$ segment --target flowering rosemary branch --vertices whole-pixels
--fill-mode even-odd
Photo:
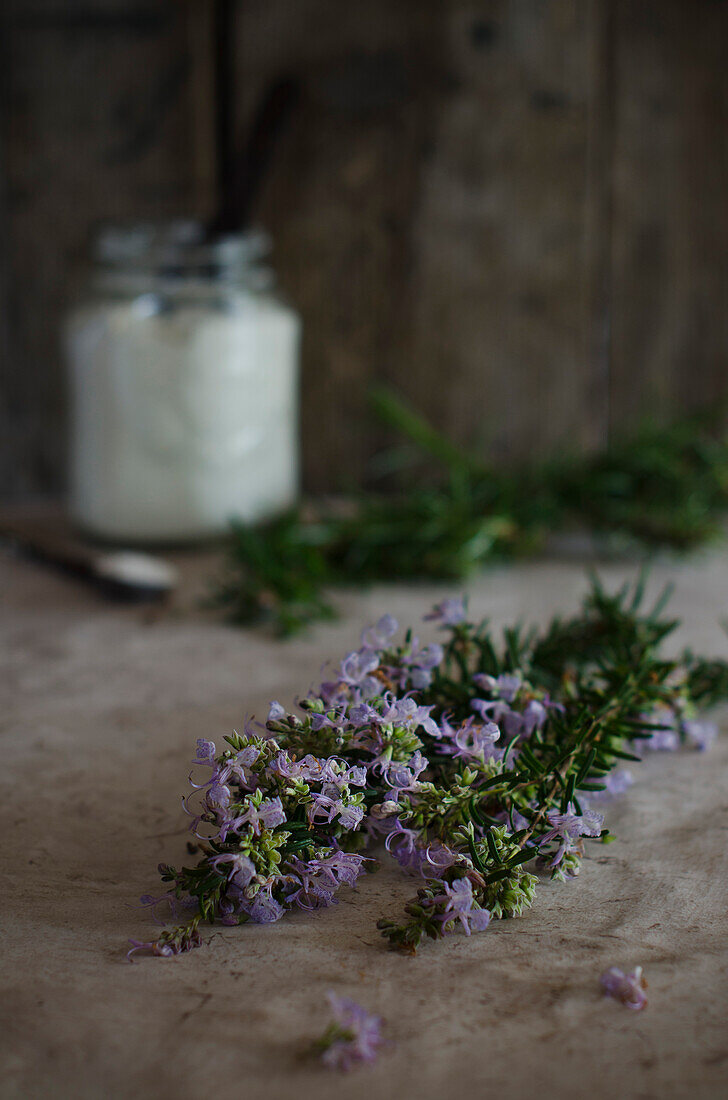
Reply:
[[[716,727],[696,717],[696,705],[728,699],[728,664],[685,655],[679,663],[662,658],[659,646],[677,624],[662,617],[663,597],[650,612],[642,613],[643,584],[609,595],[595,581],[579,615],[554,621],[542,632],[507,629],[498,643],[487,623],[470,623],[461,600],[446,600],[427,616],[444,630],[444,644],[421,645],[410,631],[397,643],[398,624],[388,615],[363,634],[361,648],[347,655],[330,679],[302,700],[296,712],[272,702],[267,722],[229,736],[221,754],[210,740],[198,740],[191,794],[184,802],[202,855],[195,867],[159,867],[168,892],[141,900],[154,910],[165,905],[189,918],[150,942],[131,941],[130,956],[141,950],[169,956],[199,945],[201,922],[230,924],[275,922],[293,907],[312,910],[335,904],[341,887],[353,887],[373,858],[365,853],[380,843],[420,885],[401,918],[380,920],[379,929],[392,946],[413,952],[425,936],[436,940],[460,928],[467,934],[485,929],[492,920],[516,916],[533,903],[540,874],[563,880],[578,875],[586,841],[610,841],[601,810],[632,781],[622,762],[638,762],[646,749],[676,748],[683,742],[706,748]]]

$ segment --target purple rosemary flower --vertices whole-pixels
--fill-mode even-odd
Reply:
[[[381,715],[379,711],[368,703],[364,702],[358,702],[351,706],[348,713],[350,723],[356,728],[360,728],[381,722]]]
[[[337,706],[324,713],[313,711],[310,714],[310,721],[312,730],[317,731],[327,728],[342,730],[349,726],[350,723],[347,712],[347,706],[346,702],[342,702]]]
[[[613,771],[604,778],[606,789],[604,793],[614,797],[621,795],[633,784],[634,778],[629,770],[622,768]]]
[[[296,873],[291,875],[288,882],[286,900],[289,905],[295,905],[306,911],[311,911],[337,904],[335,893],[338,887],[328,876],[318,874],[315,869],[311,869],[308,864],[292,859],[288,865],[296,868]]]
[[[151,954],[156,956],[169,957],[192,950],[202,944],[201,936],[195,924],[187,926],[183,926],[171,932],[162,933],[157,941],[141,941],[134,939],[127,940],[131,945],[126,957],[133,963],[133,956],[138,952]]]
[[[472,931],[481,931],[486,929],[490,920],[490,913],[487,909],[473,908],[474,902],[472,891],[472,884],[468,878],[455,880],[452,884],[443,883],[444,893],[435,897],[432,904],[440,904],[444,902],[444,907],[441,917],[444,926],[457,920],[462,924],[465,934],[469,936]]]
[[[281,750],[269,766],[271,772],[289,779],[300,779],[307,782],[311,781],[322,782],[326,775],[327,760],[308,754],[300,760],[292,760],[285,750]]]
[[[492,747],[500,738],[500,729],[493,721],[486,721],[482,724],[469,717],[453,734],[451,753],[457,758],[472,759],[476,758],[482,760],[487,756],[492,755]]]
[[[285,912],[284,907],[272,897],[270,891],[261,890],[245,907],[251,920],[255,923],[264,924],[273,923],[279,920]]]
[[[285,709],[279,702],[274,700],[270,704],[268,718],[268,722],[279,722],[285,719],[286,715]]]
[[[321,868],[329,871],[336,879],[339,884],[343,884],[353,888],[356,884],[358,878],[363,871],[363,864],[370,859],[357,853],[351,853],[337,850],[330,856],[317,861]]]
[[[339,850],[327,857],[305,861],[293,856],[288,863],[293,873],[290,877],[293,890],[287,897],[288,902],[306,910],[321,908],[336,903],[334,895],[341,885],[355,886],[367,857],[354,853],[347,853]]]
[[[431,736],[439,737],[439,728],[430,716],[433,706],[421,706],[408,695],[397,698],[389,691],[382,696],[381,705],[377,708],[363,702],[357,703],[349,709],[349,720],[356,728],[375,726],[380,727],[386,725],[415,729],[421,725]]]
[[[316,700],[322,700],[326,707],[336,706],[350,702],[350,689],[339,679],[332,681],[326,681],[320,684],[319,688],[315,692],[312,688],[309,692],[309,698]]]
[[[718,733],[718,729],[715,723],[707,721],[689,720],[687,719],[682,721],[682,731],[695,746],[699,750],[703,751],[707,750],[717,737]]]
[[[248,886],[256,874],[256,869],[252,859],[240,853],[229,852],[216,855],[209,859],[209,866],[220,874],[227,874],[229,882],[238,888],[243,889]]]
[[[356,651],[349,653],[343,660],[340,667],[340,681],[352,688],[358,689],[362,698],[370,698],[380,693],[382,684],[370,674],[378,668],[379,658],[377,654],[370,649],[364,647]]]
[[[403,847],[400,852],[395,852],[395,857],[403,869],[424,879],[440,878],[445,871],[456,862],[457,856],[446,846],[438,842],[430,844],[422,845],[417,844],[408,850]]]
[[[570,803],[565,813],[549,812],[547,819],[552,828],[540,838],[539,845],[543,846],[555,840],[559,840],[560,844],[556,854],[549,866],[551,868],[558,866],[568,852],[573,850],[581,836],[598,837],[601,833],[604,816],[594,811],[588,810],[582,815],[577,815],[574,806]]]
[[[234,780],[243,787],[252,787],[256,781],[247,773],[260,755],[260,749],[253,745],[247,745],[233,757],[228,757],[219,763],[212,759],[209,765],[213,768],[210,778],[203,784],[195,784],[190,777],[189,781],[194,790],[206,790],[205,797],[209,808],[215,811],[227,806],[230,800],[230,781]],[[212,746],[210,751],[214,754],[214,745],[211,741],[203,743]],[[198,753],[205,751],[198,748]]]
[[[464,621],[466,617],[465,607],[463,598],[448,598],[435,605],[431,611],[423,617],[424,621],[433,621],[439,623],[442,628],[451,627],[456,626]]]
[[[416,790],[419,776],[428,766],[429,762],[418,749],[407,764],[397,763],[391,763],[383,769],[384,778],[389,787],[399,792]]]
[[[207,791],[205,797],[208,807],[215,812],[223,810],[228,806],[231,796],[231,792],[229,787],[225,781],[227,777],[225,769],[219,767],[213,775],[209,782]]]
[[[634,780],[630,771],[626,769],[616,769],[601,779],[605,786],[605,790],[592,792],[587,795],[579,794],[581,805],[588,808],[592,803],[609,802],[612,798],[620,796],[633,784]]]
[[[195,759],[191,763],[198,765],[213,767],[215,766],[216,747],[214,741],[198,738],[196,744],[197,746]]]
[[[329,1068],[347,1071],[357,1063],[375,1061],[383,1041],[381,1030],[382,1020],[378,1017],[368,1012],[354,1001],[329,992],[327,995],[335,1021],[317,1044],[323,1063]]]
[[[383,705],[378,718],[379,724],[390,724],[398,726],[417,726],[429,721],[436,725],[429,717],[432,707],[419,706],[411,696],[407,695],[397,698],[388,692],[383,698]]]
[[[496,698],[508,703],[513,702],[523,683],[523,679],[520,673],[503,673],[496,677],[481,673],[473,676],[473,681],[476,685]]]
[[[144,953],[148,953],[157,956],[168,957],[178,953],[170,944],[163,944],[153,941],[140,941],[129,937],[128,941],[132,946],[125,956],[133,963],[133,955],[139,952]]]
[[[606,995],[610,996],[620,1001],[624,1006],[636,1011],[643,1009],[647,1003],[646,989],[647,983],[643,976],[642,967],[638,966],[630,973],[625,973],[617,967],[610,967],[601,977],[601,983]]]
[[[391,639],[396,633],[399,628],[397,620],[390,614],[386,614],[377,621],[376,625],[364,630],[362,634],[362,643],[365,648],[373,650],[381,650],[385,648]]]
[[[643,751],[675,751],[680,747],[679,731],[680,725],[677,716],[673,710],[665,706],[651,713],[646,713],[641,716],[645,723],[645,728],[642,732],[649,736],[642,738],[637,738],[633,743],[633,747],[637,755],[642,755]],[[662,728],[652,728],[658,723]]]
[[[383,825],[388,830],[385,842],[385,847],[403,866],[407,866],[410,856],[415,849],[419,835],[418,830],[406,827],[398,816],[384,818]],[[383,804],[383,807],[396,806],[395,802]]]
[[[246,810],[232,822],[227,822],[229,830],[237,832],[243,824],[248,824],[254,835],[259,835],[262,828],[271,829],[286,822],[286,816],[283,810],[280,797],[263,800],[258,807],[251,802],[249,802]]]
[[[645,750],[674,752],[679,748],[679,737],[677,731],[664,729],[666,730],[656,730],[652,732],[649,738],[639,740],[637,748],[644,747]]]
[[[525,727],[523,736],[531,736],[536,729],[541,729],[545,723],[548,713],[548,703],[543,701],[532,699],[526,705],[522,713],[522,717]]]
[[[442,646],[436,643],[420,647],[418,639],[414,638],[411,643],[410,652],[399,657],[400,667],[389,670],[391,675],[398,679],[399,687],[403,689],[409,686],[415,690],[424,690],[431,684],[433,670],[443,661],[444,652]]]
[[[343,800],[321,792],[313,793],[313,800],[307,807],[306,811],[308,819],[311,824],[325,823],[330,824],[337,816],[342,827],[347,830],[354,830],[358,828],[364,816],[364,807],[356,804],[346,805]]]
[[[177,917],[180,912],[197,910],[199,906],[198,898],[193,897],[177,898],[174,891],[170,891],[158,897],[147,894],[142,895],[139,900],[142,907],[148,908],[151,913],[155,923],[162,925],[166,923],[158,915],[156,911],[159,905],[168,904],[171,917]]]

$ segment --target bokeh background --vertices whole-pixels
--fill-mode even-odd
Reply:
[[[273,233],[278,281],[303,316],[303,437],[306,489],[327,490],[362,480],[381,440],[363,412],[363,393],[375,379],[392,385],[453,438],[474,441],[502,461],[544,454],[564,444],[589,450],[647,414],[666,419],[728,393],[728,239],[726,126],[728,111],[728,3],[713,0],[365,0],[6,0],[2,5],[2,192],[0,198],[0,336],[3,365],[0,490],[6,497],[56,493],[65,478],[65,384],[57,333],[94,224],[101,218],[211,215],[239,140],[266,89],[282,79],[295,81],[300,94],[270,163],[254,216]]]

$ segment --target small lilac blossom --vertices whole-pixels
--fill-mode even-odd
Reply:
[[[702,721],[686,719],[682,723],[682,730],[689,739],[700,751],[706,751],[715,740],[718,734],[718,729],[715,723],[708,721]]]
[[[419,775],[429,766],[429,762],[418,749],[407,764],[397,763],[391,763],[384,771],[384,778],[389,787],[402,791],[415,790]]]
[[[349,700],[349,690],[346,685],[339,679],[332,681],[326,681],[321,684],[316,692],[310,691],[309,697],[315,699],[319,699],[323,701],[326,707],[329,707],[347,703]]]
[[[417,639],[412,640],[410,653],[404,655],[400,658],[401,666],[400,670],[394,670],[394,674],[399,676],[399,687],[404,688],[409,685],[415,690],[423,690],[430,686],[433,671],[443,660],[444,652],[441,645],[434,643],[421,648]]]
[[[346,685],[359,691],[362,698],[367,699],[381,692],[381,683],[371,675],[377,668],[379,663],[379,656],[370,649],[362,648],[348,654],[341,663],[340,672],[340,680]]]
[[[499,727],[493,721],[486,721],[482,724],[475,722],[471,719],[467,719],[455,732],[453,739],[453,753],[454,757],[484,759],[501,735]]]
[[[363,766],[352,766],[345,775],[345,780],[348,785],[359,786],[366,786],[367,780],[367,769]]]
[[[671,752],[676,751],[679,747],[679,737],[677,731],[664,729],[666,730],[655,730],[648,739],[640,739],[640,744],[646,749],[653,751],[664,751]]]
[[[613,771],[604,778],[606,789],[605,793],[615,797],[622,794],[635,782],[632,773],[627,769],[621,768]]]
[[[287,898],[288,903],[297,905],[303,909],[310,910],[325,907],[336,902],[334,895],[341,885],[355,886],[366,858],[358,854],[335,851],[331,856],[307,861],[294,857],[287,864],[293,872],[291,884],[294,888]]]
[[[505,702],[510,703],[515,699],[523,683],[523,679],[520,673],[503,673],[496,677],[485,674],[477,674],[473,676],[473,682],[479,687]]]
[[[537,723],[533,718],[529,720],[520,713],[514,710],[507,704],[498,700],[485,700],[476,698],[471,700],[471,708],[485,721],[494,722],[502,731],[506,740],[511,741],[514,737],[525,739],[530,736]]]
[[[225,926],[237,926],[240,922],[238,914],[240,908],[239,904],[233,902],[228,896],[221,898],[218,904],[218,913],[221,923]]]
[[[434,898],[433,903],[446,903],[441,918],[444,925],[456,919],[462,924],[465,934],[469,936],[472,931],[481,931],[486,929],[490,920],[490,913],[487,909],[473,908],[474,902],[472,891],[472,884],[468,878],[455,880],[452,884],[443,883],[444,893]]]
[[[569,803],[566,813],[548,813],[547,819],[552,828],[540,838],[539,845],[543,846],[555,840],[559,840],[560,844],[556,854],[549,867],[553,868],[559,865],[567,853],[572,851],[581,836],[598,837],[601,833],[604,816],[594,811],[588,810],[582,815],[577,815],[573,804]]]
[[[216,747],[214,741],[198,738],[196,744],[197,745],[196,754],[193,764],[214,767],[215,765]]]
[[[271,701],[269,708],[268,721],[271,722],[279,722],[285,719],[286,715],[286,709],[277,701]]]
[[[323,713],[315,711],[311,712],[310,717],[310,721],[312,730],[317,731],[327,728],[342,730],[349,726],[350,722],[348,716],[346,703],[343,703],[338,706]]]
[[[202,941],[198,928],[194,927],[177,929],[172,935],[163,933],[158,941],[141,941],[134,939],[128,939],[131,947],[127,954],[128,961],[133,962],[133,955],[138,952],[147,953],[157,956],[168,957],[180,954],[201,946]]]
[[[284,907],[277,901],[272,896],[269,892],[264,891],[260,891],[252,901],[247,906],[247,912],[253,922],[261,924],[273,923],[279,920],[283,915],[285,911]]]
[[[255,876],[257,870],[252,860],[241,853],[229,852],[213,856],[209,861],[210,866],[220,874],[227,874],[229,881],[241,889],[247,887]]]
[[[189,781],[194,791],[207,789],[206,797],[209,804],[215,807],[226,806],[229,801],[230,794],[229,783],[234,780],[243,787],[251,787],[255,781],[248,773],[246,769],[250,769],[260,755],[260,749],[253,745],[247,745],[233,757],[227,757],[218,763],[213,759],[210,765],[213,769],[211,776],[205,783],[199,784],[194,783],[190,775]]]
[[[324,758],[319,758],[308,754],[300,760],[292,760],[285,750],[281,750],[269,766],[271,772],[289,779],[300,779],[307,782],[315,781],[320,782],[326,778],[328,761]]]
[[[357,880],[363,871],[364,863],[369,862],[369,858],[357,853],[353,853],[337,850],[330,856],[318,861],[321,867],[327,868],[334,876],[340,884],[344,884],[352,888],[356,885]]]
[[[680,747],[679,724],[676,714],[671,708],[662,707],[651,713],[646,713],[641,716],[646,723],[643,732],[649,736],[638,738],[634,741],[634,748],[637,754],[641,755],[643,751],[675,751]],[[654,728],[657,724],[662,728]]]
[[[339,883],[335,875],[317,860],[305,861],[293,856],[287,863],[292,872],[288,881],[286,901],[290,905],[296,905],[303,910],[310,911],[336,904],[335,896]]]
[[[378,1017],[368,1012],[354,1001],[329,992],[327,996],[334,1016],[334,1023],[317,1045],[322,1050],[321,1057],[324,1064],[329,1068],[347,1071],[357,1063],[375,1061],[383,1041],[381,1030],[382,1020]]]
[[[127,941],[131,944],[130,950],[125,954],[131,963],[135,960],[131,957],[138,952],[151,954],[156,956],[169,957],[178,953],[171,944],[162,944],[152,941],[141,941],[131,938]]]
[[[399,625],[396,619],[390,614],[384,614],[375,625],[364,630],[362,634],[362,643],[367,649],[378,650],[384,649],[392,638],[398,631]]]
[[[337,802],[337,809],[339,821],[342,827],[348,831],[352,831],[357,830],[360,826],[364,816],[364,806],[355,805],[345,806]]]
[[[235,830],[236,832],[242,824],[248,824],[254,835],[259,835],[261,828],[271,829],[286,822],[286,816],[279,796],[262,801],[258,807],[250,803],[244,813],[236,819]]]
[[[180,899],[176,897],[173,891],[170,891],[158,897],[147,894],[142,895],[139,900],[142,906],[149,909],[152,914],[155,923],[162,925],[166,923],[158,915],[156,911],[158,906],[165,904],[169,906],[170,915],[176,918],[180,911],[192,909],[197,909],[199,904],[196,898],[190,898]]]
[[[446,846],[438,842],[434,842],[425,846],[416,845],[409,851],[402,850],[401,856],[395,852],[395,857],[402,868],[424,879],[440,878],[445,871],[456,862],[457,856]]]
[[[633,784],[634,779],[630,771],[626,769],[616,769],[601,779],[605,786],[605,790],[592,792],[587,795],[579,794],[581,806],[589,807],[592,803],[609,802],[613,798],[621,795]]]
[[[218,810],[223,809],[228,806],[231,796],[231,791],[223,779],[223,773],[221,769],[211,780],[205,796],[208,806],[214,810]]]
[[[308,805],[306,811],[308,819],[311,824],[324,823],[330,824],[337,816],[343,828],[350,831],[358,828],[364,816],[364,807],[360,805],[346,805],[343,800],[317,791],[313,796],[312,802]]]
[[[422,707],[409,695],[399,698],[394,697],[391,693],[386,693],[383,699],[383,705],[379,717],[379,722],[383,724],[391,724],[401,726],[419,725],[428,718],[432,707]]]
[[[435,605],[431,611],[423,617],[425,621],[433,621],[439,623],[442,628],[457,626],[465,620],[466,615],[464,600],[461,596],[461,598],[448,598]]]
[[[610,996],[620,1001],[624,1006],[636,1011],[643,1009],[647,1003],[646,989],[647,983],[643,975],[642,967],[638,966],[630,973],[625,973],[617,967],[610,967],[601,977],[601,983],[606,995]]]
[[[418,830],[404,826],[400,818],[396,817],[388,820],[389,831],[385,840],[385,848],[401,863],[406,863],[416,847],[419,834]]]
[[[547,707],[544,702],[533,699],[527,703],[522,713],[522,717],[525,724],[525,728],[526,736],[531,736],[536,729],[541,729],[545,723],[548,713]]]
[[[375,723],[381,722],[381,716],[379,711],[366,702],[358,702],[350,707],[348,714],[350,723],[356,728],[366,726]]]

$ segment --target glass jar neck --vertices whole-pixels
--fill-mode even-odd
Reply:
[[[272,271],[262,262],[270,250],[269,238],[262,231],[252,231],[215,238],[208,238],[201,223],[186,221],[105,225],[96,237],[93,251],[94,265],[94,283],[110,289],[132,289],[163,285],[171,290],[184,287],[234,286],[256,291],[271,288],[273,281]]]

